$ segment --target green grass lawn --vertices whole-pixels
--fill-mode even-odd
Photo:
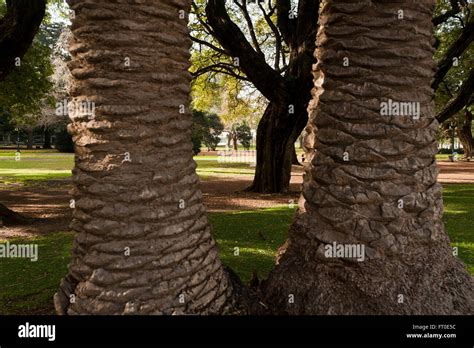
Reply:
[[[27,184],[32,183],[40,183],[49,180],[67,179],[71,177],[71,171],[74,165],[74,154],[60,153],[54,150],[22,150],[20,160],[17,161],[15,157],[15,150],[0,150],[0,183],[6,184],[19,183]],[[217,156],[196,156],[197,170],[198,175],[204,180],[212,176],[239,175],[253,175],[255,169],[247,163],[219,163]]]
[[[27,314],[41,312],[42,309],[51,307],[51,302],[52,296],[57,289],[59,280],[67,273],[67,265],[70,259],[70,253],[72,246],[72,233],[55,233],[42,238],[36,238],[25,240],[21,240],[9,241],[12,243],[38,244],[38,262],[32,262],[26,259],[0,259],[0,314]]]
[[[71,170],[74,164],[74,154],[60,153],[54,150],[22,150],[19,160],[16,160],[15,154],[16,150],[0,150],[0,183],[8,184],[13,183],[22,183],[39,182],[47,180],[62,179],[68,179],[71,175]]]
[[[471,274],[474,274],[474,185],[450,184],[452,185],[444,185],[443,193],[445,210],[444,217],[445,227],[450,237],[453,246],[458,247],[459,257],[466,265]]]
[[[276,250],[284,241],[295,210],[284,207],[227,213],[210,213],[209,218],[213,226],[213,233],[219,245],[220,255],[223,263],[234,269],[244,282],[250,281],[253,270],[257,271],[260,278],[264,278],[273,267]],[[12,314],[43,313],[45,308],[51,308],[51,299],[58,286],[61,277],[66,274],[73,237],[71,233],[56,233],[45,237],[26,240],[16,240],[15,243],[39,243],[39,258],[37,262],[21,259],[0,259],[0,314]],[[444,222],[453,245],[459,248],[459,255],[470,272],[474,275],[474,185],[446,185],[444,190],[445,204]]]
[[[60,153],[55,150],[22,150],[20,160],[15,161],[15,149],[9,150],[0,150],[0,183],[6,184],[17,183],[22,183],[26,184],[50,180],[67,179],[71,177],[71,173],[74,163],[74,154]],[[201,179],[206,180],[210,177],[215,176],[242,175],[253,175],[255,169],[247,163],[220,163],[217,156],[196,156],[195,160],[197,164],[197,172]],[[447,155],[437,155],[438,160],[447,160]],[[299,148],[296,152],[300,155],[302,152]]]

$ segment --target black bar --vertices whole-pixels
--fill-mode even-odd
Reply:
[[[347,316],[341,317],[331,316],[229,317],[179,316],[170,317],[154,316],[91,317],[87,316],[75,317],[41,316],[2,316],[0,320],[0,348],[31,345],[39,347],[58,346],[78,346],[88,347],[92,345],[107,346],[125,345],[135,347],[150,343],[157,347],[173,344],[184,344],[188,346],[213,345],[225,346],[229,344],[244,346],[251,344],[260,346],[282,344],[286,346],[308,345],[312,347],[335,344],[349,346],[374,344],[378,345],[415,346],[474,347],[474,316]],[[46,338],[18,338],[20,325],[55,325],[55,339],[52,343]],[[441,337],[408,338],[407,334],[433,335],[456,334],[455,338]]]

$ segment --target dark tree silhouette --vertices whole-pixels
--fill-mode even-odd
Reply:
[[[8,74],[14,69],[17,58],[21,59],[28,50],[36,34],[45,15],[46,7],[46,0],[6,0],[7,11],[4,17],[0,19],[0,81],[4,80]]]

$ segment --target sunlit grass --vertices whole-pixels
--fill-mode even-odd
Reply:
[[[55,150],[22,150],[20,160],[15,159],[16,150],[0,150],[0,183],[7,184],[16,183],[27,183],[42,182],[49,180],[67,179],[71,177],[71,171],[74,165],[74,155],[56,152]],[[214,176],[253,175],[255,170],[249,163],[218,163],[218,156],[196,156],[197,172],[201,179],[206,180]]]
[[[49,180],[67,179],[71,177],[71,172],[74,162],[74,155],[70,154],[60,153],[54,150],[22,150],[17,161],[15,150],[0,150],[0,183],[6,184],[15,183],[42,182]]]

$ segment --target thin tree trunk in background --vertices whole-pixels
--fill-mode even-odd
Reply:
[[[295,314],[474,314],[474,284],[471,276],[454,254],[444,229],[442,219],[443,205],[441,187],[437,182],[436,152],[437,148],[435,137],[439,126],[434,114],[433,91],[430,86],[434,74],[432,13],[435,0],[403,1],[374,1],[326,0],[320,15],[315,83],[305,143],[313,143],[313,155],[304,180],[303,195],[287,241],[279,252],[278,264],[262,287],[268,305],[278,313]],[[398,102],[420,102],[421,113],[418,120],[415,114],[402,116],[382,114],[381,105],[389,99]]]
[[[50,130],[46,127],[44,129],[44,140],[43,149],[51,149],[51,134]]]
[[[232,138],[232,145],[234,150],[237,151],[238,151],[238,143],[237,136],[234,134]]]
[[[457,127],[457,133],[464,150],[464,158],[469,158],[474,156],[474,139],[472,135],[472,124],[473,116],[471,112],[466,108],[464,115],[464,121],[461,125]]]
[[[33,149],[34,137],[34,131],[31,129],[30,128],[27,132],[27,149]]]
[[[73,221],[71,227],[76,232],[72,260],[68,273],[55,297],[56,311],[61,314],[218,314],[227,313],[234,307],[230,280],[221,264],[205,213],[193,158],[191,138],[191,116],[189,112],[180,113],[183,105],[188,107],[190,100],[189,50],[191,45],[186,26],[191,0],[143,0],[105,1],[69,0],[76,15],[72,25],[73,36],[70,49],[73,57],[70,66],[74,81],[71,93],[75,100],[96,102],[95,122],[89,122],[91,115],[78,115],[68,127],[76,145],[76,165],[73,172]]]

